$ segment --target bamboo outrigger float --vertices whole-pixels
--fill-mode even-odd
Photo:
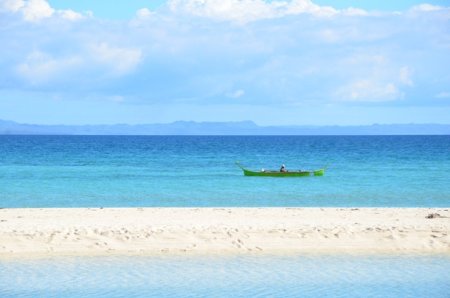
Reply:
[[[244,168],[239,162],[236,162],[237,167],[238,166],[242,169],[245,176],[256,176],[277,177],[296,177],[317,176],[323,176],[325,172],[325,168],[320,169],[311,171],[287,171],[285,172],[270,170],[252,171]]]

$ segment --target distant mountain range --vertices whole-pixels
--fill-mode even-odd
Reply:
[[[233,122],[207,122],[179,121],[167,124],[150,124],[130,125],[126,124],[106,125],[45,125],[23,124],[12,121],[8,121],[0,120],[0,134],[61,135],[450,135],[450,124],[379,124],[355,126],[260,126],[251,121]]]

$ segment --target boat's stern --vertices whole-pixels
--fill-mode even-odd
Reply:
[[[323,176],[325,171],[324,167],[323,169],[313,171],[313,175],[316,176]]]

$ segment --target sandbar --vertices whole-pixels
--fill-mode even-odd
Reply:
[[[26,208],[20,209],[0,209],[0,258],[63,255],[75,256],[118,255],[191,254],[263,254],[352,253],[375,254],[383,253],[404,254],[427,253],[450,254],[450,208],[41,208]]]

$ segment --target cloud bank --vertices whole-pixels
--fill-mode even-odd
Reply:
[[[82,101],[91,99],[133,104],[259,105],[295,107],[340,105],[441,106],[450,104],[445,100],[450,82],[450,8],[423,4],[401,12],[373,12],[355,8],[339,9],[318,5],[309,0],[272,1],[252,0],[171,0],[154,12],[143,6],[132,20],[124,21],[100,20],[90,13],[53,9],[46,0],[0,0],[0,95],[18,93],[31,98],[35,95]]]

